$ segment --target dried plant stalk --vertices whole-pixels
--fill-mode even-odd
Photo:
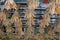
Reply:
[[[18,32],[16,36],[18,38],[20,38],[22,35],[22,23],[20,17],[19,19],[19,15],[18,12],[14,12],[16,13],[12,16],[11,21],[12,22],[14,22],[16,27],[16,29]]]
[[[27,26],[27,29],[26,36],[25,40],[28,40],[28,37],[31,36],[32,36],[32,25],[35,23],[31,21],[33,21],[33,16],[31,15],[31,11],[30,13],[28,9],[26,12],[25,18],[27,19],[27,24],[26,22]]]
[[[7,28],[6,29],[7,34],[11,35],[13,30],[9,21],[9,19],[7,19],[7,16],[5,12],[1,12],[0,19],[1,17],[2,25],[3,25]]]

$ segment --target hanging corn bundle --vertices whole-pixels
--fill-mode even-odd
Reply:
[[[34,15],[34,11],[39,5],[39,0],[27,0],[28,7],[28,11],[27,9],[25,13],[25,17],[27,20],[27,33],[28,31],[27,36],[29,35],[30,37],[32,34],[32,25],[34,25],[34,20],[33,22]]]
[[[32,35],[32,25],[34,24],[33,17],[34,19],[33,15],[29,14],[32,12],[28,12],[31,10],[28,10],[26,11],[27,15],[26,13],[25,17],[27,20],[27,24],[26,22],[27,26],[26,37],[27,38]],[[24,39],[27,40],[29,39]]]
[[[19,15],[17,11],[18,8],[16,8],[16,5],[15,2],[13,0],[6,0],[6,3],[5,3],[5,9],[9,10],[9,9],[13,8],[16,9],[15,14],[12,16],[12,18],[11,18],[10,22],[13,23],[13,22],[15,23],[16,29],[18,31],[18,34],[16,35],[17,38],[20,38],[22,34],[22,22],[21,22],[21,19],[19,18]],[[9,26],[10,26],[10,25]],[[11,28],[11,27],[10,27]],[[8,29],[9,29],[9,28]],[[10,31],[11,31],[11,30]]]
[[[5,7],[5,9],[10,10],[8,9],[15,8],[16,10],[16,5],[14,1],[12,0],[6,0]]]
[[[34,0],[30,1],[32,0],[27,0],[28,6],[28,10],[26,11],[25,18],[32,20],[30,22],[32,22],[32,24],[34,24],[33,20],[34,16],[34,12],[33,12],[37,7],[38,5],[39,7],[39,0]],[[29,23],[28,21],[27,24],[28,23]],[[35,5],[34,6],[34,4],[35,4]],[[29,17],[28,18],[28,16],[29,16]],[[30,24],[28,24],[28,25],[29,25]]]
[[[6,29],[6,31],[10,36],[12,34],[13,28],[11,27],[11,23],[10,22],[8,18],[7,20],[7,16],[5,12],[1,12],[0,16],[2,23],[2,25],[4,25]]]
[[[16,36],[14,37],[20,38],[22,35],[22,23],[20,17],[19,19],[19,15],[17,11],[16,10],[11,19],[12,24],[14,21],[14,23],[16,27],[17,32],[18,32]]]

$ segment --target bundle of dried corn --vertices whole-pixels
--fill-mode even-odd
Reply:
[[[11,24],[13,21],[16,27],[16,29],[18,32],[16,36],[18,38],[20,38],[22,35],[22,24],[21,20],[17,11],[13,14],[13,15],[11,19]]]
[[[2,26],[3,24],[6,28],[6,32],[9,34],[12,34],[13,28],[12,30],[11,24],[9,20],[8,18],[7,20],[7,16],[5,12],[3,10],[0,15],[1,20],[2,22]]]
[[[27,20],[27,31],[26,35],[27,37],[25,39],[29,40],[28,39],[28,36],[32,36],[32,25],[34,25],[35,24],[33,20],[34,16],[34,11],[39,5],[39,0],[27,0],[28,8],[28,9],[25,13],[25,17]]]
[[[34,12],[33,12],[39,5],[39,0],[34,0],[30,1],[32,0],[27,0],[28,5],[28,9],[25,14],[25,18],[30,19],[30,20],[33,24],[34,22],[32,21],[34,17]],[[29,16],[29,17],[28,18],[28,16]]]
[[[27,30],[25,36],[26,34],[26,36],[25,40],[28,40],[28,37],[32,35],[32,25],[35,23],[33,22],[32,24],[33,19],[33,16],[29,13],[32,13],[28,11],[30,10],[27,10],[25,16],[26,20],[27,18],[27,24],[26,22],[27,26]]]

